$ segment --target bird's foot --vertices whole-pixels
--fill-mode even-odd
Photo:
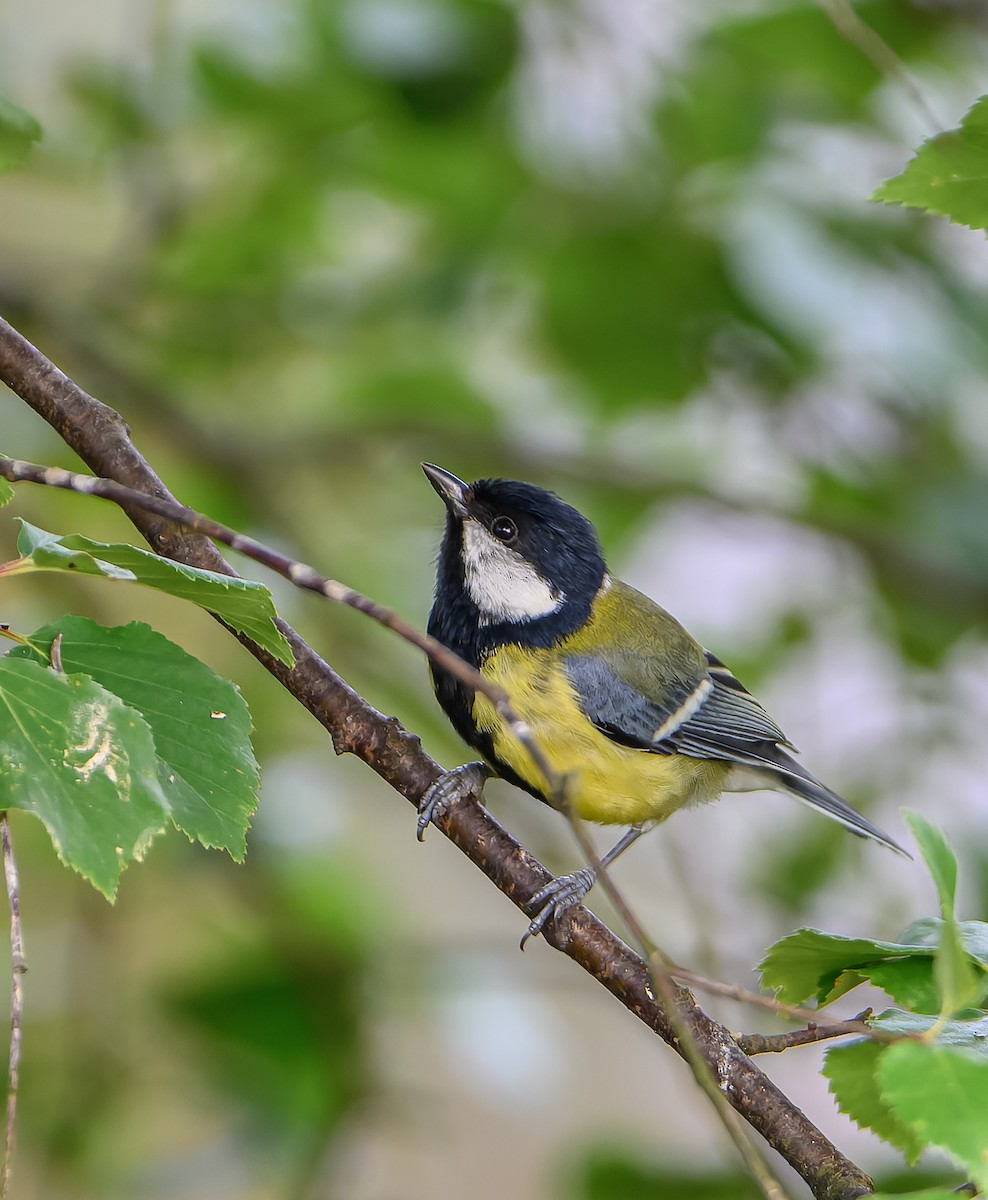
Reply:
[[[520,942],[520,949],[524,950],[527,940],[542,932],[546,924],[567,909],[581,902],[595,882],[595,873],[589,869],[582,869],[552,880],[531,898],[528,908],[537,908],[537,913],[530,923]]]
[[[423,794],[418,804],[417,839],[422,842],[428,825],[455,803],[471,795],[480,796],[487,778],[491,776],[491,770],[486,764],[478,761],[465,764],[444,772]]]

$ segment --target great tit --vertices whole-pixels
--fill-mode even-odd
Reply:
[[[554,772],[566,778],[565,803],[577,818],[631,827],[602,861],[609,864],[645,830],[684,806],[716,799],[722,792],[773,789],[791,794],[853,831],[906,855],[897,843],[809,773],[788,753],[795,749],[771,717],[721,660],[705,649],[662,607],[608,573],[596,530],[582,514],[549,491],[524,482],[487,478],[468,485],[441,467],[423,463],[423,470],[446,506],[446,524],[437,562],[437,580],[427,631],[504,690]],[[492,772],[551,805],[555,802],[538,767],[490,702],[435,665],[430,666],[436,697],[460,736],[485,759],[447,773],[422,797],[420,836],[437,809],[462,792],[476,790]],[[525,937],[538,932],[553,913],[583,898],[595,877],[585,869],[555,881],[531,900],[538,911]]]

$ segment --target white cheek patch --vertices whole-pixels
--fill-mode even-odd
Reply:
[[[522,557],[496,539],[476,520],[467,520],[463,526],[463,558],[466,589],[471,599],[480,611],[482,624],[533,620],[558,611],[565,599],[565,594],[554,592],[549,583]]]

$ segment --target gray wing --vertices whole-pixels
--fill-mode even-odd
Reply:
[[[663,685],[662,696],[648,695],[619,675],[605,657],[575,656],[565,658],[565,667],[582,709],[589,720],[607,736],[620,743],[646,751],[725,761],[755,769],[770,787],[780,787],[833,818],[858,835],[874,839],[901,854],[910,857],[887,833],[875,826],[814,777],[785,751],[795,749],[772,719],[721,661],[705,651],[707,670],[692,680]]]
[[[773,753],[780,746],[792,748],[779,727],[722,662],[706,651],[707,670],[694,679],[666,682],[661,695],[645,695],[639,688],[620,677],[604,657],[572,656],[565,659],[565,668],[585,716],[604,733],[622,744],[663,754],[682,753],[693,757],[729,760],[751,765],[778,765]]]
[[[727,758],[754,765],[779,765],[774,752],[779,747],[795,749],[778,726],[761,705],[722,662],[707,651],[709,691],[696,710],[667,730],[664,739],[673,743],[675,751],[701,758]]]

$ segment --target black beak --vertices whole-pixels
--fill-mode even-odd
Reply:
[[[451,473],[435,465],[423,463],[422,468],[426,476],[452,515],[457,518],[462,519],[468,516],[468,507],[474,498],[471,487]]]

